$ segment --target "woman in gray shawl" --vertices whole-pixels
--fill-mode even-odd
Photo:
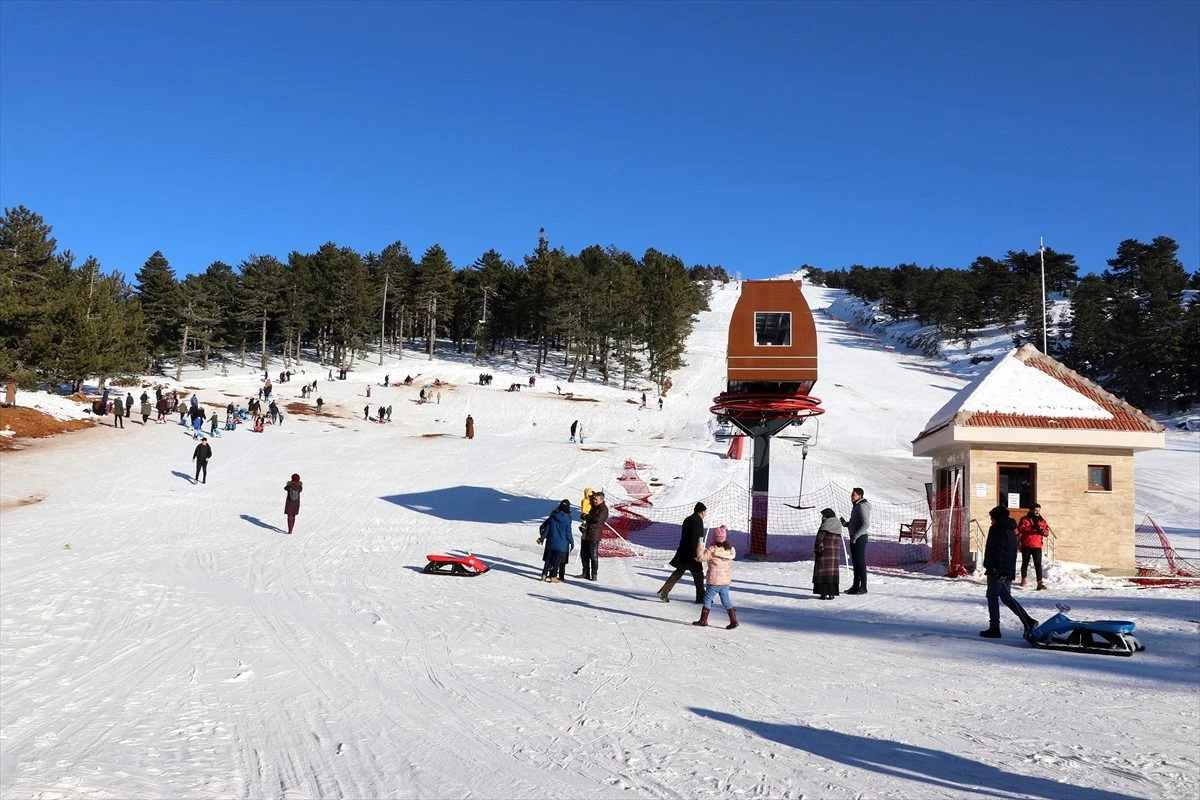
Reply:
[[[843,550],[841,539],[841,525],[832,508],[826,508],[821,511],[822,520],[816,536],[814,548],[815,556],[813,571],[813,593],[819,595],[821,600],[829,600],[839,594],[840,572],[840,561]]]

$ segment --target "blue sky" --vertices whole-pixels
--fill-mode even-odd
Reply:
[[[552,246],[616,245],[639,256],[648,246],[754,277],[770,277],[805,263],[966,266],[977,256],[1047,245],[1075,254],[1084,271],[1102,270],[1122,239],[1171,235],[1189,272],[1200,262],[1200,2],[565,3],[0,2],[0,6],[0,206],[26,205],[52,224],[60,246],[132,275],[153,251],[162,249],[179,275],[265,253],[310,252],[329,240],[365,253],[402,240],[416,256],[437,242],[463,267],[492,247],[519,263],[545,226]]]

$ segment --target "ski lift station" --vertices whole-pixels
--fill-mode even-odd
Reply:
[[[1165,429],[1150,417],[1028,344],[1000,359],[932,416],[911,447],[914,456],[931,458],[937,508],[933,516],[952,529],[940,532],[953,542],[970,540],[960,528],[969,525],[986,530],[989,509],[997,504],[1008,508],[1012,517],[1021,517],[1037,502],[1051,526],[1055,559],[1093,564],[1119,572],[1133,572],[1135,564],[1134,454],[1165,447]]]
[[[810,394],[817,381],[817,340],[814,320],[798,280],[742,281],[740,295],[731,317],[728,337],[726,390],[716,397],[711,411],[721,420],[727,420],[752,440],[750,557],[767,558],[767,517],[771,437],[788,427],[823,413],[819,399]]]

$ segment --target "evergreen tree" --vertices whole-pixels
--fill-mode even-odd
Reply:
[[[238,289],[239,321],[244,325],[257,330],[260,344],[259,369],[267,370],[269,356],[268,343],[269,325],[280,312],[285,274],[285,267],[276,257],[269,255],[252,255],[239,265],[240,277]]]
[[[444,249],[439,244],[434,244],[426,250],[416,267],[416,276],[414,288],[414,299],[426,333],[428,358],[432,360],[436,347],[436,339],[439,322],[447,320],[452,316],[453,308],[454,268]]]
[[[1187,384],[1186,347],[1182,293],[1188,282],[1187,272],[1177,257],[1178,244],[1168,237],[1160,236],[1148,244],[1130,239],[1121,242],[1103,277],[1114,286],[1116,299],[1113,317],[1113,336],[1117,340],[1119,356],[1113,365],[1113,372],[1120,395],[1136,405],[1158,406],[1177,402],[1177,392]]]
[[[62,275],[62,264],[55,256],[57,242],[51,235],[52,229],[41,217],[23,206],[5,209],[0,219],[0,374],[14,375],[23,380],[32,376],[37,365],[37,355],[29,350],[27,338],[45,314],[54,289],[52,283]]]
[[[1111,300],[1112,288],[1098,275],[1087,275],[1079,283],[1073,292],[1069,338],[1063,354],[1065,363],[1089,378],[1102,382],[1112,360],[1114,342],[1111,332]]]
[[[645,303],[645,339],[650,379],[660,386],[670,372],[686,365],[683,356],[686,339],[692,328],[692,317],[696,310],[693,305],[694,297],[684,263],[676,257],[663,254],[651,248],[647,250],[642,260],[642,273]]]
[[[182,295],[180,286],[168,261],[161,251],[155,251],[147,260],[135,276],[137,283],[136,289],[144,317],[147,344],[150,350],[151,368],[156,369],[161,358],[177,345],[181,321],[180,310]]]

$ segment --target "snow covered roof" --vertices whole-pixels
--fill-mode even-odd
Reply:
[[[947,426],[1042,429],[1070,429],[1104,431],[1162,432],[1162,426],[1141,412],[1072,370],[1027,344],[996,362],[993,367],[959,392],[931,417],[916,442]]]

